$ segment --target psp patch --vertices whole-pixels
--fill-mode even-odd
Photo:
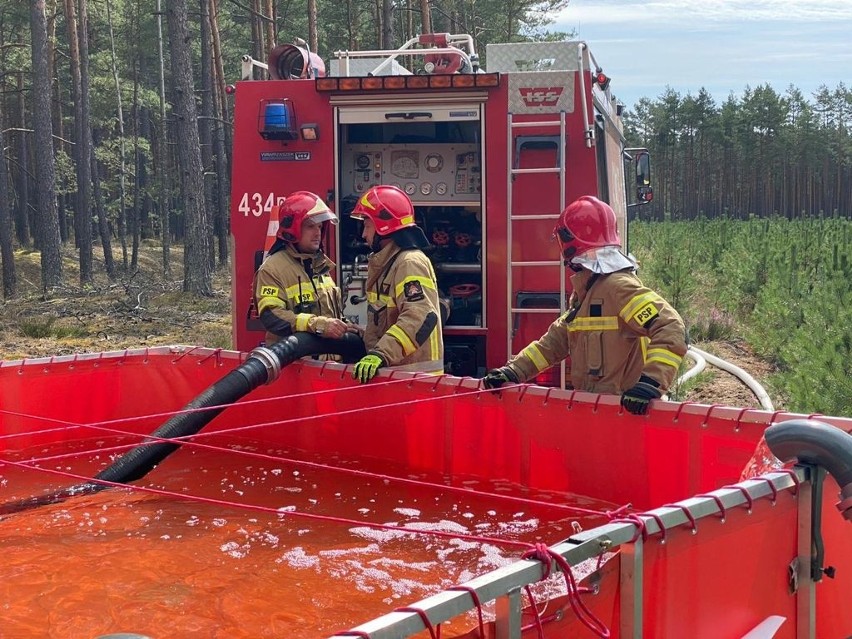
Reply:
[[[649,322],[659,316],[659,312],[655,305],[649,302],[634,313],[632,317],[639,325],[644,327]]]
[[[269,286],[262,286],[260,292],[260,297],[271,297],[278,296],[279,290],[277,287]]]
[[[416,280],[410,280],[404,284],[404,292],[405,298],[409,301],[418,301],[424,299],[425,295],[421,283]]]

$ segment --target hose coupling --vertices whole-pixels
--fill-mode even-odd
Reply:
[[[266,370],[267,376],[265,384],[269,384],[276,380],[280,375],[281,371],[281,363],[278,356],[269,348],[265,347],[257,347],[251,351],[249,357],[253,357],[260,361]]]

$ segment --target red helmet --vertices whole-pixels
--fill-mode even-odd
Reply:
[[[615,213],[609,205],[593,196],[582,196],[565,208],[562,212],[554,232],[561,243],[563,257],[569,260],[592,249],[608,246],[620,246]]]
[[[376,233],[380,236],[386,236],[401,229],[415,226],[414,207],[409,197],[400,188],[389,185],[377,185],[367,190],[360,198],[351,215],[355,219],[361,220],[368,218],[372,220],[376,228]]]
[[[305,219],[309,219],[318,223],[329,221],[336,225],[337,217],[328,207],[322,199],[314,193],[306,191],[298,191],[290,194],[279,207],[280,220],[276,237],[286,242],[294,243],[300,241],[302,230],[302,225]]]

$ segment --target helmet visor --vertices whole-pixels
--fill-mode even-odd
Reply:
[[[333,225],[337,225],[338,219],[336,215],[330,210],[326,210],[313,214],[308,214],[305,219],[318,224],[323,222],[330,221]]]

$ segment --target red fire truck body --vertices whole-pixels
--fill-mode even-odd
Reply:
[[[434,246],[429,253],[437,272],[439,288],[452,309],[443,329],[448,373],[476,376],[504,361],[542,333],[567,303],[568,285],[552,230],[560,210],[577,197],[591,193],[610,203],[618,216],[622,240],[626,240],[625,164],[631,158],[637,167],[637,198],[650,199],[645,151],[627,155],[622,133],[621,108],[609,90],[609,82],[584,42],[501,44],[487,46],[489,73],[477,69],[470,36],[438,34],[415,39],[396,51],[337,52],[328,77],[317,57],[294,45],[278,46],[265,66],[244,58],[244,76],[250,77],[252,65],[266,67],[274,79],[240,81],[235,88],[232,198],[234,343],[240,350],[250,350],[263,341],[261,326],[251,318],[252,276],[277,227],[277,203],[294,190],[310,190],[325,198],[341,220],[326,241],[326,251],[338,265],[336,277],[344,292],[346,317],[362,324],[366,321],[365,282],[367,247],[349,214],[358,196],[373,184],[395,184],[407,192],[415,205],[417,220]],[[396,61],[405,55],[414,74]]]

